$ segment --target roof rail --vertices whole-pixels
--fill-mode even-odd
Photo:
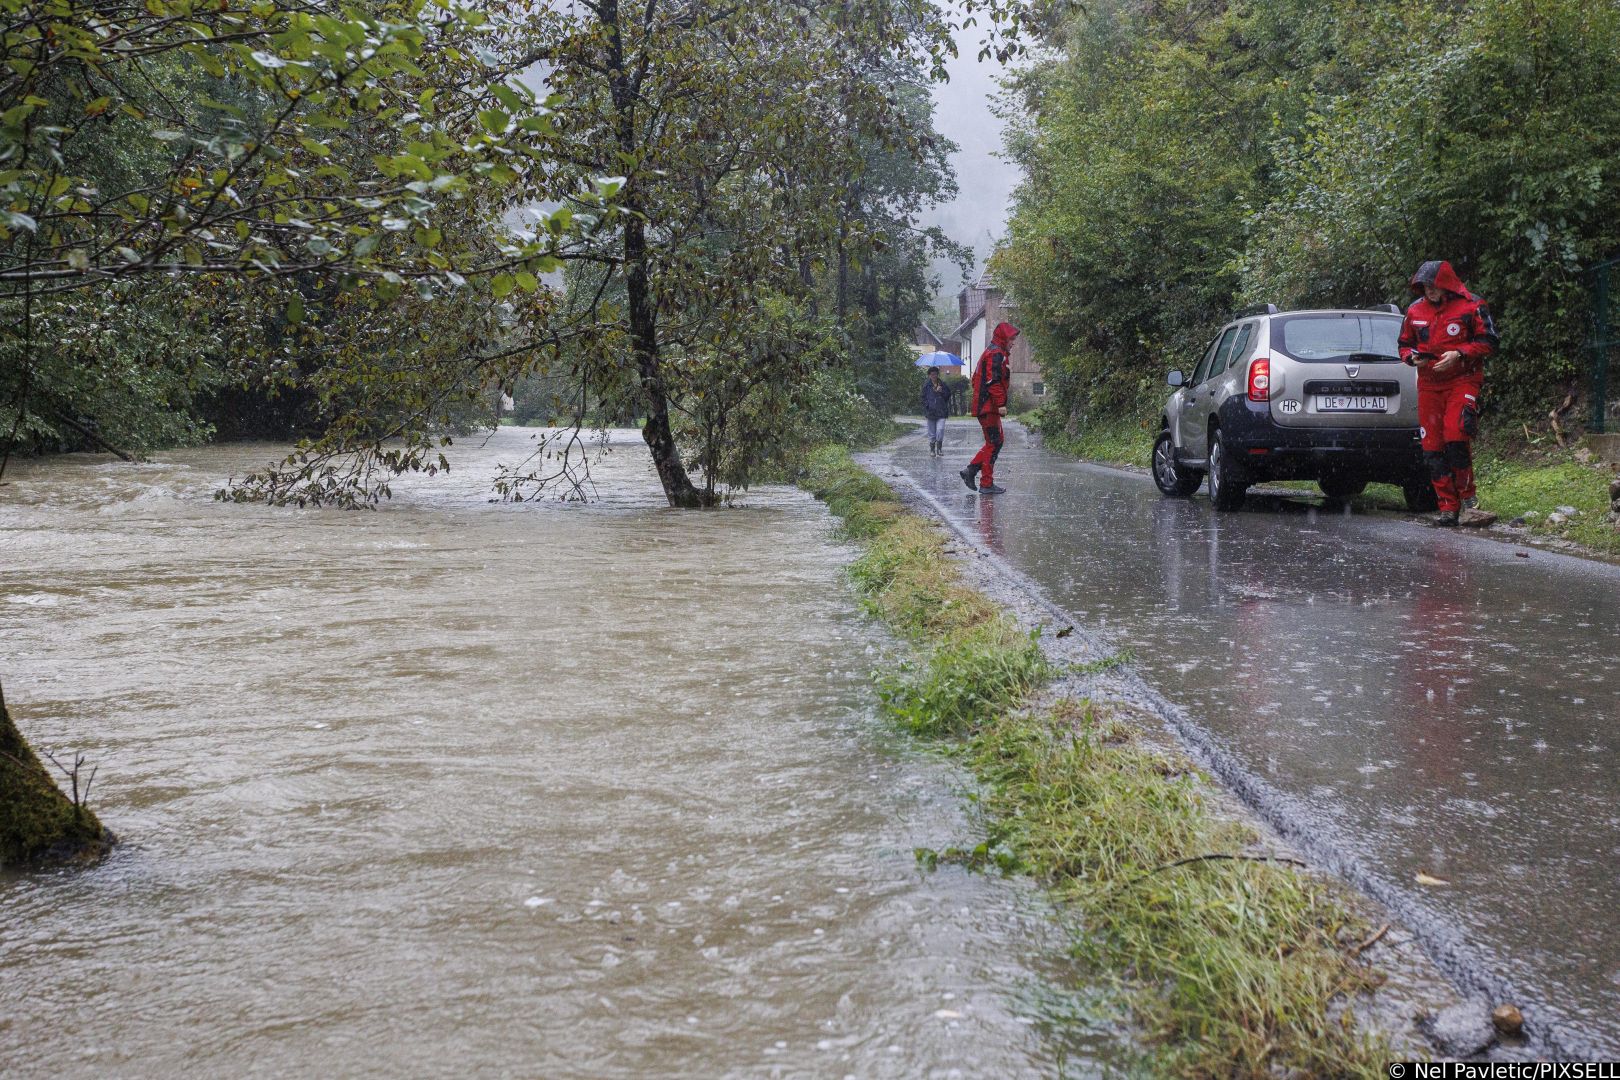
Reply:
[[[1237,311],[1233,317],[1235,319],[1241,319],[1256,315],[1274,315],[1278,313],[1278,307],[1271,303],[1264,303],[1251,305]]]
[[[1398,305],[1391,303],[1384,303],[1386,304],[1377,305],[1374,310],[1382,311],[1398,315],[1402,314],[1402,310]]]

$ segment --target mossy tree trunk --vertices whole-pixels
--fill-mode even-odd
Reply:
[[[106,852],[114,839],[86,805],[78,805],[61,791],[14,724],[6,708],[3,692],[0,688],[0,867],[92,859]]]

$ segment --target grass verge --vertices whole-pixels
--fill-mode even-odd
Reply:
[[[1157,433],[1150,419],[1126,412],[1110,417],[1099,418],[1071,428],[1052,422],[1052,418],[1045,409],[1032,413],[1026,422],[1041,431],[1043,445],[1060,453],[1086,460],[1145,468],[1150,467],[1152,446]]]
[[[880,678],[880,696],[891,720],[957,753],[978,779],[989,835],[974,851],[918,852],[926,866],[943,859],[1031,874],[1044,881],[1076,917],[1075,953],[1101,983],[1111,986],[1146,1040],[1144,1068],[1154,1075],[1245,1077],[1288,1075],[1381,1076],[1389,1051],[1355,1027],[1347,1002],[1379,978],[1352,955],[1365,929],[1323,880],[1255,853],[1253,832],[1210,811],[1207,782],[1186,761],[1147,746],[1127,718],[1069,698],[1048,702],[1040,691],[1054,672],[1036,639],[960,578],[940,528],[906,511],[888,486],[857,466],[841,447],[822,447],[808,456],[799,483],[827,502],[865,549],[850,571],[864,606],[917,646],[912,659]]]

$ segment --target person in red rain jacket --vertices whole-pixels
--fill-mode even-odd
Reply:
[[[970,387],[970,410],[980,423],[985,441],[969,465],[959,473],[967,487],[982,494],[1000,494],[1006,490],[994,484],[994,465],[1003,444],[1001,417],[1006,414],[1010,381],[1010,348],[1019,331],[1011,323],[1001,322],[994,328],[990,345],[984,350],[974,371]]]
[[[1401,360],[1418,368],[1418,408],[1423,455],[1439,502],[1436,523],[1443,525],[1484,525],[1495,517],[1477,509],[1470,443],[1477,431],[1484,360],[1499,342],[1487,305],[1468,290],[1447,261],[1424,261],[1409,282],[1412,293],[1419,297],[1407,310],[1399,338]]]

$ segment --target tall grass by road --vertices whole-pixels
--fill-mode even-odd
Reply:
[[[957,756],[977,777],[988,836],[971,852],[921,853],[928,865],[943,860],[1038,877],[1073,914],[1075,954],[1143,1036],[1141,1068],[1151,1075],[1242,1077],[1381,1075],[1390,1050],[1355,1024],[1350,1004],[1381,978],[1354,955],[1367,930],[1325,880],[1265,856],[1251,830],[1211,811],[1209,782],[1186,761],[1149,746],[1128,716],[1088,702],[1041,693],[1055,672],[1037,640],[961,578],[939,527],[905,510],[893,492],[837,446],[812,452],[799,481],[842,518],[846,533],[865,548],[849,572],[865,606],[915,646],[912,659],[879,677],[885,712],[897,724]]]

